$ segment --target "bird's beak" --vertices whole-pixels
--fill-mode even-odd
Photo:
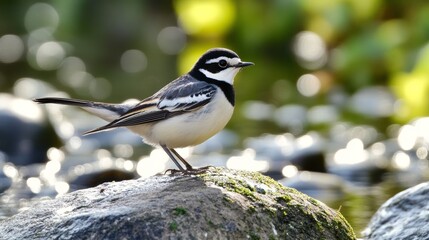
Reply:
[[[254,65],[254,63],[250,62],[239,62],[239,63],[234,66],[234,67],[238,68],[242,68],[248,66]]]

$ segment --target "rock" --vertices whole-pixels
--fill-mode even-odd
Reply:
[[[44,125],[42,110],[37,104],[29,100],[18,98],[9,94],[0,93],[0,151],[7,161],[19,166],[37,163],[42,163],[46,161],[46,152],[50,147],[59,145],[58,138],[51,127]]]
[[[0,195],[5,192],[5,191],[11,187],[12,183],[12,179],[6,175],[5,170],[5,164],[3,163],[2,162],[0,158]],[[1,155],[1,151],[0,150],[0,155]],[[0,157],[1,159],[1,156]]]
[[[5,239],[250,239],[356,239],[353,230],[340,213],[313,199],[293,189],[283,187],[271,178],[255,173],[211,167],[206,173],[198,175],[161,175],[143,179],[104,183],[96,187],[73,192],[54,199],[41,202],[32,207],[9,218],[0,221],[0,238]]]
[[[364,239],[375,239],[379,240],[388,239],[417,239],[421,240],[425,239],[429,239],[429,182],[425,183],[422,183],[399,193],[384,203],[374,215],[363,233]]]
[[[324,173],[328,171],[325,165],[325,155],[323,151],[302,151],[298,154],[295,154],[295,155],[291,157],[290,161],[293,165],[297,166],[299,170],[303,171],[320,172]]]
[[[132,179],[136,177],[134,173],[117,168],[109,168],[107,169],[101,169],[93,171],[79,175],[70,181],[71,188],[75,190],[91,187],[94,187],[105,182],[114,181],[119,181]]]

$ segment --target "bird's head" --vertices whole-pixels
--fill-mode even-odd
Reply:
[[[203,80],[206,79],[212,80],[223,81],[233,85],[235,75],[239,72],[241,68],[255,64],[248,62],[243,62],[236,53],[228,49],[222,48],[213,48],[204,53],[199,59],[196,63],[192,69],[189,74],[195,78]]]

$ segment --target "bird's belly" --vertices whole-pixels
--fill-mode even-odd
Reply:
[[[230,119],[233,112],[233,106],[226,102],[224,104],[221,99],[203,107],[196,112],[182,114],[169,119],[158,122],[149,127],[144,125],[132,127],[129,129],[143,136],[145,142],[152,145],[164,144],[170,148],[178,148],[196,145],[203,142],[223,129]]]

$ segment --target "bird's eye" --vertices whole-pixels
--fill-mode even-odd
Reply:
[[[221,68],[224,68],[228,66],[228,65],[227,61],[222,59],[222,60],[219,61],[218,64]]]

